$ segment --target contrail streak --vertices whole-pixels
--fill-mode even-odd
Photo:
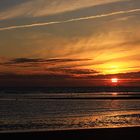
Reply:
[[[67,20],[59,21],[50,22],[36,23],[32,24],[18,25],[13,26],[5,27],[0,28],[0,31],[8,30],[17,29],[28,28],[32,27],[45,26],[57,24],[66,23],[72,22],[85,20],[94,19],[105,17],[107,17],[115,15],[126,14],[130,13],[139,12],[140,10],[140,9],[131,9],[133,10],[120,11],[111,13],[98,15],[85,17],[71,19]]]

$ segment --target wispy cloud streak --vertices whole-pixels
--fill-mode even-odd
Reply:
[[[16,2],[14,2],[18,0],[13,0],[12,1],[10,0],[3,0],[8,2],[6,3],[13,3],[9,8],[4,6],[3,2],[0,1],[0,10],[2,6],[6,10],[0,11],[0,19],[2,20],[15,18],[20,17],[39,17],[51,15],[67,12],[77,10],[83,8],[85,8],[93,6],[106,4],[113,3],[117,2],[122,1],[122,0],[19,0]],[[129,1],[127,0],[123,0],[124,1]]]
[[[36,58],[37,59],[29,58],[15,58],[17,59],[13,59],[3,64],[23,64],[27,63],[25,64],[30,63],[46,63],[44,62],[49,63],[49,62],[52,63],[62,63],[66,62],[64,63],[69,62],[77,62],[80,61],[78,62],[85,61],[89,61],[93,59],[71,59],[73,58],[69,59],[60,59],[56,58],[52,59],[54,58],[50,59],[46,59]]]
[[[31,24],[21,25],[17,25],[13,26],[5,27],[0,28],[0,31],[8,30],[17,29],[27,28],[36,27],[46,26],[50,25],[59,24],[73,22],[77,21],[81,21],[85,20],[94,19],[106,17],[113,16],[117,15],[126,14],[137,12],[140,12],[140,9],[132,9],[130,10],[120,11],[104,14],[99,15],[84,17],[76,18],[67,20],[59,21],[49,22],[37,23]]]

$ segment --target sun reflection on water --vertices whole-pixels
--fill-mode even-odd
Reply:
[[[115,92],[111,94],[113,95],[111,96],[117,96],[119,94]]]

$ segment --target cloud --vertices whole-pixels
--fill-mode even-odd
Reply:
[[[4,10],[4,11],[0,13],[0,19],[2,20],[19,17],[35,17],[46,16],[61,13],[69,11],[71,11],[87,7],[109,3],[120,1],[122,0],[93,0],[68,0],[70,1],[64,0],[34,0],[26,1],[24,0],[14,6],[10,7],[8,7],[8,9]]]
[[[9,64],[19,64],[26,63],[30,63],[43,62],[45,60],[41,59],[37,59],[27,58],[15,58],[17,59],[13,59],[6,63]]]
[[[67,77],[86,76],[85,75],[97,74],[99,72],[95,71],[96,70],[82,68],[81,66],[86,64],[89,61],[93,61],[90,59],[67,59],[69,58],[61,59],[45,59],[37,58],[39,59],[27,58],[17,58],[15,59],[7,60],[7,62],[1,63],[1,67],[2,66],[6,68],[4,72],[4,69],[2,73],[13,75],[46,75],[50,77],[51,78],[56,76],[53,75],[58,75],[60,77],[61,75],[65,77],[66,77],[67,74]],[[9,68],[10,66],[10,70]]]
[[[12,72],[0,72],[1,79],[3,77],[12,78],[10,77],[17,78],[28,78],[26,77],[30,78],[28,77],[35,78],[33,77],[42,78],[44,79],[44,77],[47,78],[55,79],[60,78],[72,78],[76,77],[74,78],[78,77],[76,78],[80,77],[78,78],[86,77],[88,75],[93,75],[98,74],[98,72],[94,70],[89,69],[71,68],[52,68],[48,69],[45,69],[45,72],[41,73],[42,72],[33,73],[35,72],[31,73],[17,73],[10,71]],[[41,70],[41,67],[40,68]]]
[[[52,59],[45,59],[37,58],[39,59],[27,58],[15,58],[17,59],[13,59],[5,63],[6,64],[12,64],[10,65],[15,64],[20,64],[35,63],[61,63],[72,62],[85,61],[89,61],[92,59],[66,59],[68,58],[64,59],[66,58],[62,59],[54,59],[56,58]]]
[[[10,72],[1,72],[0,75],[1,78],[8,78],[6,79],[15,78],[25,78],[25,79],[30,77],[31,78],[40,78],[44,79],[48,78],[57,79],[64,77],[62,78],[67,78],[82,79],[80,80],[84,79],[86,79],[93,80],[91,79],[99,80],[97,79],[105,80],[109,79],[113,77],[118,77],[118,79],[123,80],[137,81],[138,79],[140,82],[140,71],[136,72],[121,73],[117,74],[107,74],[101,75],[103,74],[94,75],[94,73],[98,73],[97,71],[85,69],[75,69],[74,71],[74,68],[72,74],[66,73],[55,73],[57,74],[53,73],[33,74],[17,74]],[[78,74],[82,76],[76,76],[73,74]],[[67,69],[69,71],[73,69]],[[93,74],[93,75],[91,74],[92,72]],[[81,75],[86,75],[84,76]],[[89,74],[88,72],[89,70]]]
[[[56,68],[51,68],[48,70],[55,72],[61,72],[67,74],[81,75],[86,75],[93,74],[91,75],[95,74],[99,73],[98,72],[94,70],[90,69],[84,69],[80,68],[82,69],[78,68],[58,68],[60,69]]]
[[[69,78],[75,78],[71,75],[65,74],[58,74],[50,73],[52,74],[47,73],[43,74],[17,74],[10,72],[9,73],[3,72],[4,73],[0,73],[0,76],[1,80],[4,79],[12,79],[16,81],[18,79],[30,80],[28,79],[32,80],[31,81],[35,79],[39,80],[43,80],[50,79],[48,80],[54,79],[56,80],[59,79],[57,80],[61,79],[61,80]]]
[[[140,12],[140,9],[132,9],[130,10],[120,11],[104,14],[92,16],[83,17],[70,19],[69,20],[57,21],[49,22],[45,22],[30,24],[22,25],[18,25],[6,27],[1,27],[0,30],[1,31],[7,30],[18,29],[26,28],[37,27],[52,25],[58,24],[67,23],[78,21],[88,20],[92,19],[96,19],[101,18],[113,16],[117,15],[126,14],[138,12]]]

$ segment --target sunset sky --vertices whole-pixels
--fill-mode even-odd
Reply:
[[[108,79],[115,77],[120,78],[119,85],[136,86],[140,86],[140,0],[1,0],[0,3],[0,85],[5,86],[12,86],[19,85],[30,86],[89,86],[108,85],[110,84]]]

